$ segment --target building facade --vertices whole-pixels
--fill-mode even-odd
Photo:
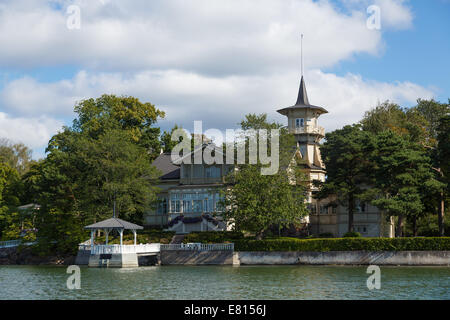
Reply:
[[[224,177],[233,169],[233,165],[219,164],[211,165],[199,164],[187,164],[176,165],[172,163],[170,153],[161,153],[152,164],[162,172],[158,186],[161,190],[157,209],[147,212],[144,223],[148,226],[159,226],[178,233],[188,233],[192,231],[226,230],[228,226],[220,219],[220,190],[224,185]],[[320,154],[320,142],[325,136],[325,129],[319,125],[318,117],[329,112],[324,108],[310,104],[307,94],[304,78],[302,76],[296,103],[292,106],[277,111],[287,117],[289,132],[295,136],[296,146],[296,156],[300,157],[303,161],[309,185],[306,202],[309,209],[309,215],[305,220],[310,234],[315,235],[327,234],[336,237],[342,237],[348,230],[348,210],[335,196],[320,200],[315,199],[314,195],[318,190],[311,181],[318,180],[324,182],[326,178],[326,169]],[[354,215],[354,230],[366,237],[394,237],[394,225],[392,220],[388,220],[377,208],[367,203],[358,203]],[[195,151],[190,154],[193,163]],[[198,150],[202,150],[209,145],[205,144]]]
[[[310,104],[307,94],[305,82],[302,75],[298,96],[295,105],[278,110],[279,113],[287,117],[289,132],[294,135],[297,145],[297,156],[304,160],[305,172],[310,183],[307,198],[307,203],[309,210],[309,232],[314,235],[328,234],[337,237],[342,237],[348,230],[348,208],[342,205],[335,196],[320,200],[315,199],[314,194],[319,190],[311,182],[317,180],[324,182],[326,178],[326,169],[321,157],[320,150],[320,141],[325,137],[325,129],[319,125],[318,117],[329,112],[325,108]],[[366,237],[393,237],[394,233],[394,225],[391,220],[387,221],[383,213],[375,207],[367,203],[363,203],[357,202],[356,211],[354,214],[354,230]]]
[[[150,210],[145,217],[145,226],[158,226],[166,229],[170,231],[174,231],[178,234],[188,233],[194,231],[221,231],[226,229],[226,225],[220,217],[220,206],[221,196],[220,191],[224,184],[224,177],[233,169],[233,165],[221,164],[208,165],[204,164],[194,164],[192,160],[190,165],[183,163],[179,165],[173,164],[170,153],[161,153],[152,164],[163,173],[158,186],[162,191],[158,194],[158,204],[155,210]],[[206,147],[205,144],[202,149]]]

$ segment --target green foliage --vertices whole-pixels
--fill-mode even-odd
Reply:
[[[375,136],[366,147],[368,158],[374,165],[370,173],[372,176],[373,186],[379,193],[377,197],[372,201],[372,204],[394,216],[417,217],[421,216],[424,212],[423,196],[432,188],[438,190],[440,186],[439,182],[435,180],[434,175],[431,169],[431,160],[423,148],[399,135],[391,131],[384,131]]]
[[[176,146],[178,142],[176,141],[172,141],[172,135],[175,130],[180,129],[182,128],[177,125],[176,123],[173,128],[172,128],[170,132],[166,131],[165,130],[161,136],[161,141],[163,149],[164,152],[167,153],[172,151],[173,147],[175,147]]]
[[[65,127],[63,131],[52,137],[47,148],[48,155],[44,160],[32,166],[30,170],[24,177],[29,192],[38,195],[35,200],[41,205],[38,224],[39,251],[57,246],[56,251],[72,251],[81,240],[87,240],[83,226],[112,216],[114,203],[116,204],[116,216],[140,224],[142,220],[144,211],[150,207],[156,198],[157,188],[153,186],[160,173],[150,164],[159,152],[159,129],[151,126],[164,114],[149,103],[141,103],[138,99],[131,97],[117,97],[113,95],[104,95],[99,98],[84,100],[75,106],[76,117],[72,127]]]
[[[223,231],[219,232],[211,231],[207,231],[203,232],[193,232],[185,236],[183,243],[219,243],[232,242],[236,240],[245,238],[242,232],[230,231]]]
[[[441,251],[450,250],[450,237],[440,237],[438,238],[347,238],[325,239],[269,240],[235,240],[234,247],[236,251],[312,251],[317,252],[340,251],[410,251],[423,251],[432,250]]]
[[[361,237],[361,234],[358,232],[348,232],[344,234],[343,237],[346,238],[353,238],[357,237],[355,238]]]
[[[255,233],[259,237],[263,237],[266,230],[273,226],[286,227],[292,224],[298,224],[303,216],[307,214],[304,202],[305,196],[303,187],[290,183],[296,181],[299,174],[296,167],[288,172],[289,165],[294,160],[295,148],[295,143],[292,135],[288,134],[286,130],[280,130],[279,148],[280,162],[278,172],[269,176],[261,174],[262,163],[255,164],[237,165],[237,170],[230,172],[225,181],[231,186],[224,190],[224,199],[221,204],[224,210],[221,214],[225,221],[233,225],[236,231],[246,231]],[[257,115],[249,114],[241,123],[242,130],[255,129],[273,129],[280,128],[280,124],[267,122],[266,114]],[[250,151],[246,142],[246,158],[247,160]],[[268,143],[268,153],[273,152]],[[258,139],[257,132],[254,138]],[[246,141],[251,138],[247,136]]]
[[[33,162],[31,158],[32,151],[22,143],[17,143],[15,144],[4,138],[0,140],[0,161],[8,164],[12,168],[16,169],[19,174],[22,175],[27,172],[30,166]]]
[[[332,238],[334,237],[333,233],[327,232],[323,233],[321,233],[317,236],[320,238]]]
[[[437,134],[438,140],[438,160],[440,164],[440,167],[447,183],[450,187],[450,115],[446,115],[440,119],[439,124],[437,131],[438,135]]]
[[[349,215],[348,224],[348,230],[353,232],[353,215],[355,211],[356,200],[361,198],[364,193],[363,184],[368,182],[367,172],[369,165],[366,155],[365,146],[370,135],[366,132],[361,130],[360,125],[352,125],[326,134],[326,141],[320,148],[323,160],[327,170],[327,179],[325,183],[315,182],[321,188],[316,197],[320,199],[326,198],[332,195],[336,195],[342,205],[347,206]]]
[[[114,130],[119,130],[128,132],[135,143],[146,149],[150,156],[150,159],[154,159],[159,153],[161,148],[159,139],[160,133],[160,129],[151,126],[160,118],[165,116],[164,112],[157,109],[150,103],[142,103],[136,98],[129,96],[103,95],[96,99],[86,99],[77,104],[74,109],[78,116],[73,123],[73,130],[77,132],[83,132],[93,139],[97,139],[108,131]]]

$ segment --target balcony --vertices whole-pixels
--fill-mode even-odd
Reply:
[[[289,131],[292,134],[317,134],[321,136],[325,136],[325,131],[323,127],[317,126],[318,127],[312,126],[302,126],[304,127],[300,127],[290,128]]]

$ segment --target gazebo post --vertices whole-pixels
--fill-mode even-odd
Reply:
[[[106,240],[106,245],[108,245],[108,237],[110,230],[109,229],[105,229],[104,232],[105,232]]]
[[[136,245],[136,244],[137,240],[136,242],[137,236],[136,230],[133,230],[134,238],[134,245]]]
[[[95,231],[93,230],[91,230],[91,253],[94,252],[94,235]]]
[[[120,244],[122,247],[123,243],[123,229],[119,229],[120,237]]]

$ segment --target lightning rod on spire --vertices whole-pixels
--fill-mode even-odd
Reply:
[[[303,77],[303,34],[301,34],[301,77]]]

